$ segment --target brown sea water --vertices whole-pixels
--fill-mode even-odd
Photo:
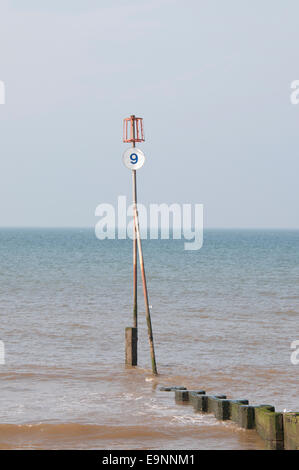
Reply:
[[[291,365],[291,342],[299,338],[299,231],[205,231],[204,247],[197,252],[184,251],[183,240],[162,240],[144,241],[144,248],[159,375],[156,379],[151,376],[142,291],[139,292],[139,368],[124,367],[124,328],[132,325],[131,241],[127,240],[97,241],[92,230],[42,230],[0,229],[1,340],[5,342],[6,364],[0,366],[1,395],[0,418],[0,448],[167,449],[242,449],[263,448],[264,444],[254,431],[239,430],[232,422],[222,423],[210,415],[194,414],[192,407],[175,405],[173,393],[159,391],[161,385],[181,385],[204,389],[210,393],[223,393],[232,398],[248,398],[252,404],[266,403],[275,405],[278,410],[298,410],[299,365]]]

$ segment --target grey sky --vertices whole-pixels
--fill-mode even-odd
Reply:
[[[299,106],[290,105],[290,83],[299,77],[298,55],[299,33],[298,23],[299,5],[297,1],[265,0],[260,1],[140,0],[53,0],[45,2],[38,0],[0,0],[0,79],[6,84],[6,104],[0,106],[0,202],[2,226],[92,226],[97,222],[93,212],[100,202],[115,202],[119,194],[131,195],[130,172],[122,165],[121,156],[126,147],[122,142],[122,119],[134,113],[143,117],[147,142],[140,145],[147,158],[146,165],[138,173],[139,201],[144,202],[195,202],[205,204],[205,226],[216,227],[299,227],[298,143],[299,129]]]

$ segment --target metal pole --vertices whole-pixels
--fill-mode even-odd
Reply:
[[[137,248],[136,225],[135,218],[134,216],[133,237],[133,325],[136,329],[138,324],[137,315]],[[136,207],[137,203],[137,199],[136,196],[137,192],[136,187],[136,170],[132,170],[133,192],[133,207]]]
[[[150,311],[149,304],[146,277],[143,257],[141,240],[139,227],[138,214],[137,208],[135,205],[134,211],[134,215],[136,231],[138,248],[140,265],[142,278],[144,298],[145,299],[146,317],[147,324],[148,328],[148,336],[150,348],[152,367],[152,371],[154,375],[158,374],[157,370],[155,354],[152,328]]]
[[[136,329],[138,324],[137,311],[138,313],[137,306],[137,248],[136,225],[135,216],[134,218],[133,231],[133,325]],[[136,174],[136,170],[132,170],[133,195],[133,207],[134,213],[137,206],[137,197]],[[132,124],[133,128],[133,135],[132,136],[135,140],[135,116],[130,116],[133,120]],[[135,142],[133,139],[133,147],[135,147]]]

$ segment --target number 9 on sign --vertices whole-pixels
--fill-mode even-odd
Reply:
[[[134,170],[140,169],[144,164],[145,160],[145,157],[143,153],[140,149],[133,147],[126,150],[123,155],[123,162],[125,166],[129,169]]]

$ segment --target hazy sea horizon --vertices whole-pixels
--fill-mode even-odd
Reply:
[[[175,405],[173,394],[159,391],[159,386],[171,384],[202,388],[211,393],[223,393],[232,398],[248,398],[252,404],[268,403],[275,405],[278,410],[299,410],[298,393],[298,366],[291,364],[291,341],[298,340],[299,290],[299,229],[258,229],[212,228],[204,230],[204,245],[199,251],[184,251],[184,240],[144,240],[143,244],[159,376],[151,377],[143,297],[139,279],[139,368],[124,367],[124,329],[132,324],[132,240],[97,240],[93,228],[0,227],[0,287],[1,341],[5,343],[6,363],[0,366],[2,391],[0,415],[0,448],[74,448],[139,449],[263,448],[264,444],[254,431],[242,431],[232,423],[220,423],[211,416],[195,414],[191,408]]]

